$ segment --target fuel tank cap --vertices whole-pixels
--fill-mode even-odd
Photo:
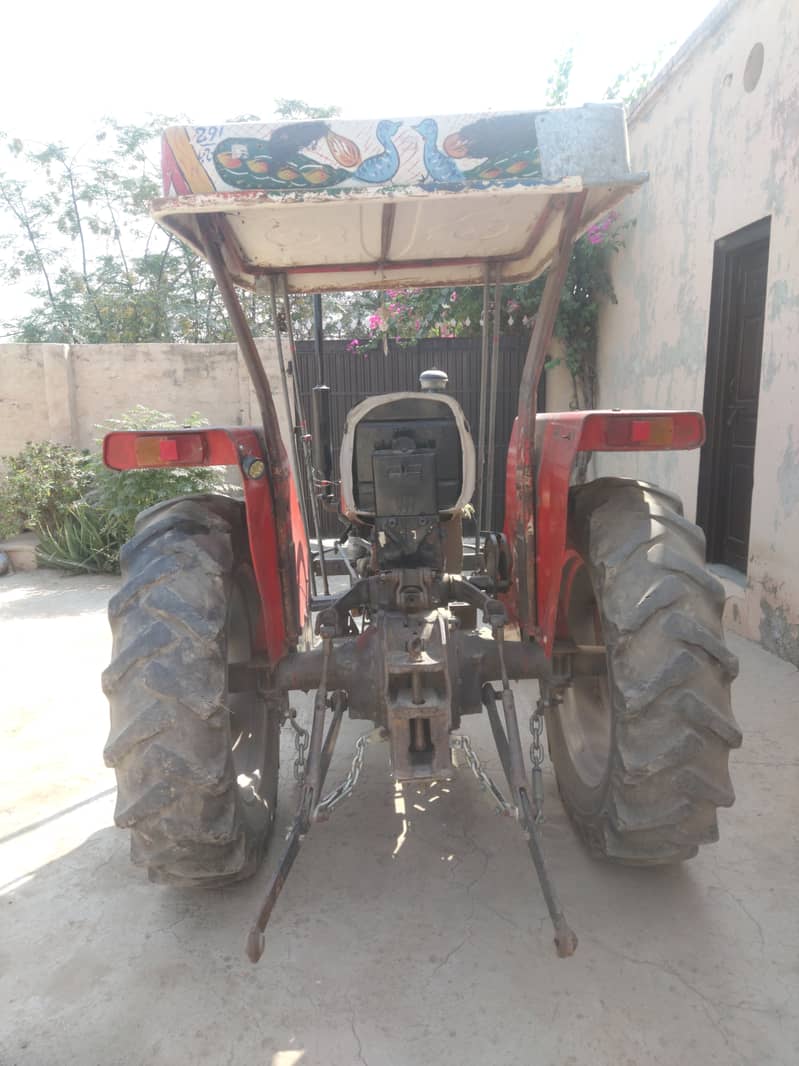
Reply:
[[[419,380],[422,391],[429,391],[442,392],[446,390],[448,383],[448,375],[443,371],[436,368],[431,368],[421,372]]]

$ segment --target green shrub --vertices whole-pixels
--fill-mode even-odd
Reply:
[[[91,455],[89,462],[93,481],[92,489],[87,495],[88,502],[105,516],[119,538],[119,546],[132,536],[135,519],[139,512],[163,500],[186,494],[218,491],[222,485],[222,478],[218,469],[205,467],[191,468],[157,468],[144,470],[114,471],[104,466],[101,455]],[[111,431],[179,428],[206,425],[207,421],[195,413],[183,422],[178,422],[173,415],[138,406],[120,417],[97,427],[103,436]]]
[[[40,538],[37,547],[37,558],[41,565],[83,573],[111,573],[119,570],[120,533],[103,513],[83,500],[74,504],[51,526],[40,529]]]
[[[49,521],[38,523],[41,538],[38,554],[41,564],[82,572],[114,572],[119,570],[119,553],[122,546],[133,534],[135,519],[139,512],[157,503],[180,495],[218,491],[222,486],[222,476],[216,468],[159,468],[143,470],[115,471],[105,467],[99,452],[86,457],[87,487],[82,499]],[[97,427],[103,437],[108,432],[124,430],[168,429],[207,424],[196,413],[182,423],[177,422],[173,415],[138,406],[120,417]]]
[[[36,530],[53,525],[60,521],[71,505],[89,490],[93,479],[88,455],[66,445],[46,441],[27,443],[17,456],[4,458],[5,471],[0,480],[0,539],[12,537],[26,530]]]

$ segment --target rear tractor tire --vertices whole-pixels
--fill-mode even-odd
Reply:
[[[247,667],[254,654],[254,635],[259,617],[259,599],[251,567],[243,504],[228,497],[209,495],[174,500],[141,513],[134,536],[121,550],[122,586],[109,603],[109,617],[113,635],[113,658],[102,679],[110,703],[111,727],[104,758],[116,771],[118,791],[115,815],[117,825],[131,829],[131,856],[134,863],[147,867],[151,880],[186,885],[221,885],[252,876],[262,860],[273,825],[277,796],[281,707],[240,678],[257,673]]]
[[[736,657],[725,647],[722,626],[724,588],[706,569],[703,531],[683,517],[679,499],[651,485],[624,479],[606,478],[571,489],[569,503],[569,552],[562,579],[557,638],[581,645],[605,645],[607,669],[601,677],[576,677],[567,688],[543,690],[550,750],[562,799],[576,828],[594,854],[622,864],[651,865],[677,862],[695,856],[699,845],[718,840],[717,808],[730,806],[735,798],[728,770],[729,749],[740,747],[742,736],[731,711],[730,686],[739,669]]]

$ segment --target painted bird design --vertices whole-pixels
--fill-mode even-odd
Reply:
[[[397,172],[400,161],[398,151],[392,139],[401,126],[402,122],[391,120],[382,120],[377,124],[376,131],[377,139],[383,147],[384,151],[369,157],[362,162],[354,172],[355,177],[365,182],[376,183],[382,183],[391,180]]]
[[[483,161],[462,174],[468,182],[528,181],[542,175],[535,126],[535,116],[527,114],[508,114],[483,117],[448,135],[443,142],[443,150],[449,157],[479,159]]]
[[[537,149],[519,156],[515,156],[494,161],[487,161],[465,172],[464,177],[468,182],[491,182],[530,181],[541,176],[541,169],[540,160]]]
[[[452,158],[468,157],[475,159],[503,159],[522,155],[534,151],[537,145],[537,139],[534,114],[522,113],[484,116],[448,135],[443,142],[443,151]]]
[[[424,163],[430,179],[437,184],[463,184],[463,176],[458,166],[449,157],[439,150],[437,145],[438,133],[438,126],[435,120],[426,118],[413,128],[420,134],[424,142]]]
[[[326,122],[310,121],[289,124],[275,129],[267,139],[248,137],[227,138],[218,144],[214,151],[214,161],[217,169],[225,181],[237,188],[257,188],[271,190],[324,188],[336,185],[349,176],[345,167],[355,166],[361,161],[358,146],[347,138],[333,132]],[[326,140],[332,155],[341,166],[337,167],[317,162],[305,154],[305,150],[322,139]]]
[[[276,158],[272,155],[270,142],[258,138],[240,137],[224,139],[214,149],[214,163],[223,180],[235,188],[273,190],[323,188],[338,184],[348,174],[345,170],[318,163],[300,153],[293,157],[281,147]]]
[[[329,123],[321,121],[302,121],[281,126],[273,130],[267,142],[267,153],[276,165],[291,164],[302,151],[328,135],[330,131]]]

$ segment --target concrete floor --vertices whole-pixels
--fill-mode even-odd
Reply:
[[[128,834],[112,827],[114,778],[101,761],[108,712],[98,682],[111,648],[104,609],[115,579],[73,578],[41,571],[0,580],[0,652],[4,690],[0,718],[0,1060],[1,1066],[251,1064],[267,1066],[403,1066],[420,1063],[442,1066],[786,1064],[799,1062],[799,959],[797,803],[799,796],[799,676],[794,668],[744,640],[730,639],[743,667],[733,693],[745,746],[732,757],[737,806],[721,813],[721,841],[684,866],[653,871],[606,867],[589,860],[568,825],[547,767],[545,842],[554,877],[581,945],[572,960],[556,959],[545,909],[517,826],[495,815],[474,778],[462,772],[451,786],[420,790],[395,803],[384,745],[370,746],[358,793],[308,837],[274,914],[262,963],[252,968],[242,950],[265,878],[222,892],[188,892],[154,886],[128,860]],[[362,725],[347,723],[330,778],[340,778]],[[289,749],[285,750],[282,823],[289,819],[295,794]],[[478,750],[491,757],[485,720],[466,722]]]

